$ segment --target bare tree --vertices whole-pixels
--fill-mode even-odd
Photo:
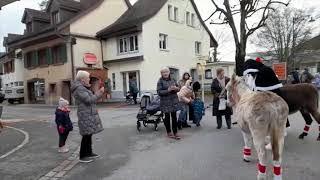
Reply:
[[[294,68],[295,65],[293,59],[296,51],[299,51],[302,46],[299,45],[307,41],[310,37],[312,30],[308,25],[311,18],[307,10],[303,10],[291,8],[287,8],[283,10],[280,7],[279,10],[274,12],[270,14],[270,18],[266,22],[266,26],[262,28],[260,32],[257,35],[257,44],[268,49],[270,54],[275,57],[282,62],[287,62],[289,67]]]
[[[269,16],[271,11],[275,11],[274,6],[279,4],[283,5],[288,6],[290,0],[232,0],[223,0],[223,6],[217,4],[217,0],[211,0],[215,8],[214,12],[210,16],[207,20],[212,19],[210,24],[228,24],[232,31],[236,48],[236,54],[235,58],[236,62],[236,74],[241,76],[243,71],[243,66],[245,59],[246,53],[246,49],[248,37],[252,35],[255,31],[264,26],[265,26],[265,23]],[[250,25],[250,19],[259,19],[259,21]],[[240,23],[236,25],[236,16],[240,16]],[[237,26],[241,29],[238,31]],[[229,3],[232,1],[233,4]]]
[[[218,42],[219,46],[220,47],[211,49],[212,56],[213,58],[213,62],[216,62],[221,60],[221,49],[225,49],[230,47],[227,46],[229,45],[228,42],[230,42],[232,39],[232,35],[231,35],[228,33],[226,33],[227,29],[225,28],[223,29],[217,29],[213,32],[213,36],[214,36],[216,41]]]

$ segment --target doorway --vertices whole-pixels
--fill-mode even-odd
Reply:
[[[128,72],[122,72],[123,82],[123,93],[124,97],[125,97],[127,93],[130,89],[129,90],[130,84],[130,82],[135,83],[138,89],[140,91],[140,82],[139,71],[132,71]],[[140,96],[140,92],[139,91],[138,95],[139,96]]]
[[[71,85],[70,81],[63,81],[62,84],[62,91],[61,95],[64,99],[68,100],[71,105],[71,90],[70,92]]]

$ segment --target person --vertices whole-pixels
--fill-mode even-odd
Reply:
[[[182,127],[186,128],[190,128],[191,127],[187,122],[187,117],[188,107],[192,102],[194,98],[194,94],[191,86],[192,84],[192,82],[191,77],[190,79],[186,81],[186,82],[181,88],[179,92],[177,93],[179,100],[181,108],[181,111],[179,115],[178,122],[178,129],[181,129]]]
[[[164,122],[166,129],[168,138],[173,138],[179,140],[180,136],[178,135],[177,126],[177,112],[179,109],[179,102],[178,98],[177,93],[180,90],[177,83],[174,79],[170,77],[170,71],[168,67],[165,67],[161,69],[161,76],[157,83],[157,92],[160,97],[160,109],[165,115]],[[172,131],[171,129],[170,120],[171,118],[172,126]],[[173,135],[172,133],[173,130]]]
[[[312,83],[318,88],[316,89],[320,89],[320,75],[318,72],[317,74],[316,72],[315,77]]]
[[[69,132],[73,130],[73,125],[70,119],[69,112],[70,114],[69,103],[66,99],[60,98],[58,107],[56,108],[55,115],[55,123],[56,123],[59,136],[59,148],[58,152],[62,153],[66,153],[70,151],[69,150],[65,144],[69,134]]]
[[[291,72],[291,73],[293,80],[291,83],[293,84],[297,84],[300,83],[300,78],[298,77],[300,77],[299,73],[299,69],[297,67],[295,70]]]
[[[129,89],[130,93],[132,96],[135,104],[137,104],[137,95],[139,91],[137,85],[137,81],[135,77],[132,77],[129,82]]]
[[[247,84],[251,90],[256,91],[270,91],[275,93],[281,97],[282,97],[282,94],[280,88],[284,86],[282,84],[279,80],[273,69],[263,64],[261,58],[257,58],[256,60],[250,59],[246,60],[244,64],[244,68],[243,75]],[[286,126],[290,128],[290,123],[288,119],[287,122]]]
[[[180,90],[185,84],[187,80],[192,79],[191,75],[189,74],[191,73],[186,72],[184,74],[183,72],[182,78],[178,83],[179,85]],[[188,119],[189,116],[189,120],[189,121],[193,121],[194,117],[193,119],[193,110],[191,105],[190,103],[187,107],[186,105],[187,111],[187,113],[185,113],[185,119],[187,119]],[[179,124],[180,121],[178,121],[178,128],[181,129],[181,126],[184,127],[190,128],[191,126],[186,122],[188,121],[186,120],[184,124]],[[189,111],[189,115],[188,117],[188,113]]]
[[[184,72],[181,80],[179,80],[178,85],[180,86],[177,86],[181,89],[186,83],[188,79],[189,80],[191,77],[189,73],[187,72],[185,72],[185,74]]]
[[[312,81],[314,78],[314,76],[310,73],[308,68],[305,68],[305,69],[301,76],[300,81],[303,83],[312,83]]]
[[[205,110],[204,103],[201,99],[200,97],[200,93],[198,92],[196,93],[195,94],[195,98],[193,102],[192,101],[192,105],[194,112],[194,118],[195,118],[194,120],[197,127],[201,126],[200,125],[200,121],[202,120],[202,118],[205,114]]]
[[[230,107],[226,107],[223,109],[219,110],[219,106],[221,106],[220,102],[220,100],[222,104],[224,102],[221,100],[226,100],[227,96],[225,89],[226,84],[230,81],[230,78],[226,77],[224,74],[224,69],[220,68],[219,67],[216,71],[217,75],[217,78],[213,79],[211,86],[211,91],[213,95],[213,108],[212,115],[215,116],[216,116],[217,122],[217,129],[221,129],[222,125],[222,116],[225,116],[227,127],[229,129],[231,129],[231,120],[232,110]]]
[[[80,133],[82,137],[80,149],[80,162],[87,163],[92,162],[94,158],[98,158],[100,156],[94,153],[93,154],[92,145],[92,135],[103,131],[102,123],[96,108],[96,104],[99,99],[103,96],[104,91],[104,87],[102,87],[97,91],[93,93],[93,92],[89,90],[91,85],[90,84],[90,74],[85,71],[78,71],[76,76],[76,80],[72,84],[71,91],[76,101],[77,107],[78,124]]]

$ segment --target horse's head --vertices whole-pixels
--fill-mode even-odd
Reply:
[[[231,79],[226,86],[227,94],[227,104],[229,107],[233,107],[234,106],[239,102],[241,94],[245,91],[248,90],[248,86],[246,85],[245,80],[241,77],[239,77],[234,74],[233,74]]]

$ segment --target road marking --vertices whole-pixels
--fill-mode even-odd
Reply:
[[[4,126],[7,128],[9,128],[17,131],[23,134],[24,134],[25,138],[23,142],[15,148],[5,154],[1,156],[0,155],[0,159],[2,159],[8,156],[22,148],[23,146],[29,142],[29,134],[27,132],[20,129],[9,126]]]

